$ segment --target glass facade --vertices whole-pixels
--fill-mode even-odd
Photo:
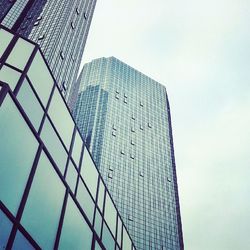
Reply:
[[[75,0],[69,1],[65,0],[61,1],[55,0],[19,0],[13,1],[5,0],[0,2],[0,23],[6,27],[33,41],[39,45],[49,65],[62,93],[71,106],[71,96],[75,94],[75,89],[71,89],[72,85],[75,83],[88,33],[92,17],[96,2],[96,0]]]
[[[171,120],[168,100],[166,90],[162,85],[115,58],[111,57],[97,59],[85,65],[78,81],[80,87],[76,107],[73,114],[80,130],[83,135],[107,186],[137,249],[145,250],[150,249],[180,250],[184,248],[183,242],[177,184],[171,126]],[[130,237],[124,236],[123,245],[126,249]],[[115,219],[110,212],[106,221],[111,221]]]
[[[48,67],[38,45],[13,34],[0,25],[0,41],[5,41],[9,39],[9,43],[1,43],[0,74],[0,224],[0,249],[9,249],[114,249],[134,250],[134,246],[110,195],[74,122],[57,84]],[[13,77],[12,74],[19,77]]]

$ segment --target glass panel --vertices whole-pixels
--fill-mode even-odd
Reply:
[[[125,228],[123,226],[123,249],[130,250],[132,245],[132,243]]]
[[[38,51],[35,56],[30,67],[28,72],[28,76],[33,86],[42,102],[44,106],[46,106],[51,92],[54,81],[47,67],[47,66],[42,57],[40,51]]]
[[[102,221],[102,217],[98,210],[96,210],[95,221],[94,227],[96,232],[100,238],[101,231]]]
[[[54,130],[49,120],[46,118],[41,134],[41,139],[43,140],[45,145],[49,151],[50,155],[54,158],[53,159],[60,170],[62,174],[64,174],[65,166],[66,166],[67,156],[66,150],[64,148],[62,144]]]
[[[17,71],[12,69],[9,67],[4,65],[0,71],[0,80],[8,84],[13,92],[13,90],[14,90],[18,81],[20,77],[21,73]]]
[[[6,249],[7,242],[12,228],[12,224],[11,222],[1,210],[0,211],[0,249]]]
[[[107,223],[113,234],[114,236],[116,232],[116,220],[117,212],[111,199],[108,193],[106,192],[105,208],[105,212],[104,217]]]
[[[6,61],[9,64],[21,70],[23,70],[26,65],[29,58],[34,48],[34,45],[28,42],[21,38],[19,38],[11,52]]]
[[[69,147],[71,142],[74,125],[74,123],[72,119],[60,94],[59,93],[58,89],[56,88],[54,92],[52,100],[49,109],[48,113],[49,113],[51,119],[65,144],[68,149]]]
[[[21,250],[19,249],[31,250],[35,249],[25,237],[18,231],[15,238],[12,248],[12,250]]]
[[[98,197],[98,206],[100,209],[102,213],[103,211],[103,206],[104,198],[104,194],[105,188],[103,183],[101,179],[100,180],[99,186]]]
[[[117,241],[120,247],[121,245],[121,240],[122,236],[121,238],[122,232],[122,223],[119,216],[118,217],[117,232]]]
[[[72,249],[76,250],[91,249],[92,237],[92,232],[83,217],[79,210],[70,196],[69,196],[65,213],[63,225],[59,244],[59,249],[62,250],[67,250]]]
[[[0,109],[0,160],[1,158],[0,167],[0,190],[5,190],[5,192],[0,192],[0,199],[8,208],[13,214],[16,214],[24,190],[38,147],[38,143],[33,134],[17,109],[11,98],[7,95]]]
[[[65,193],[65,187],[56,173],[53,168],[45,153],[42,153],[39,160],[38,165],[31,188],[21,221],[23,225],[26,229],[31,235],[38,243],[42,249],[53,249],[56,234],[60,215],[64,197]]]
[[[83,210],[87,216],[91,223],[92,224],[93,219],[94,207],[94,203],[90,195],[82,181],[80,180],[78,185],[77,198],[77,199],[81,206]]]
[[[107,248],[105,249],[113,250],[115,246],[115,242],[110,232],[105,223],[104,222],[103,226],[102,241],[104,245]],[[124,248],[124,249],[128,250],[125,248]]]
[[[96,194],[98,177],[99,175],[95,166],[88,151],[86,147],[85,146],[84,152],[82,164],[81,170],[81,174],[91,193],[94,199],[96,198]]]
[[[40,104],[34,94],[27,80],[25,79],[19,92],[17,98],[22,106],[22,107],[32,123],[36,130],[38,130],[43,116],[44,112]]]
[[[73,161],[70,161],[68,166],[66,178],[66,181],[70,187],[73,193],[74,193],[77,179],[77,172],[72,162]]]
[[[78,168],[81,153],[82,149],[82,140],[80,136],[78,131],[76,131],[74,143],[72,154],[72,156],[74,160],[77,165]]]
[[[0,57],[1,57],[7,47],[11,40],[12,40],[13,36],[12,34],[8,32],[3,29],[0,29]]]

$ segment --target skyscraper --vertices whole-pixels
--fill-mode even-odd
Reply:
[[[97,250],[104,249],[131,250],[135,249],[127,230],[98,171],[73,119],[52,74],[38,45],[15,34],[0,25],[0,249],[16,249],[20,250],[39,249],[51,249],[70,250],[81,249],[88,250],[93,249]]]
[[[75,82],[78,72],[91,21],[96,2],[96,0],[73,0],[69,1],[65,0],[61,1],[55,0],[17,0],[15,1],[0,1],[0,23],[6,27],[35,42],[40,45],[43,53],[62,92],[66,99],[69,97],[72,84]]]
[[[184,248],[183,242],[175,163],[169,103],[165,87],[143,74],[115,58],[111,57],[97,59],[85,65],[79,79],[80,87],[76,107],[74,111],[74,116],[80,131],[85,138],[86,142],[111,194],[137,249],[141,250],[152,249],[180,250]]]

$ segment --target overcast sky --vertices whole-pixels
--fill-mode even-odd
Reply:
[[[177,169],[185,248],[187,250],[240,250],[250,249],[250,90],[250,0],[153,0],[98,0],[85,50],[84,62],[103,56],[114,56],[163,84],[167,89],[171,107]]]

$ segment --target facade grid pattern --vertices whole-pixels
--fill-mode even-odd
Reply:
[[[85,136],[90,138],[89,148],[118,208],[135,244],[137,249],[183,249],[183,244],[178,195],[172,138],[169,107],[166,90],[162,85],[115,58],[111,57],[97,59],[85,65],[78,81],[80,86],[76,107],[73,114],[80,130]],[[104,102],[100,99],[103,92],[107,95]],[[93,104],[89,106],[90,98]],[[103,106],[103,110],[97,108]]]

